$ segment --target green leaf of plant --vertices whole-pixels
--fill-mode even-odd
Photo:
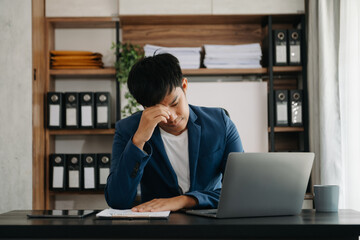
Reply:
[[[111,50],[115,49],[114,53],[116,56],[116,49],[118,48],[120,52],[120,56],[119,61],[115,62],[114,66],[116,70],[116,77],[120,84],[120,87],[124,87],[127,84],[128,76],[132,66],[140,59],[144,57],[144,52],[142,46],[134,45],[130,43],[122,43],[118,44],[112,43]],[[130,93],[126,91],[125,98],[128,102],[126,106],[125,105],[121,111],[123,117],[127,117],[140,110],[139,106],[140,106]]]

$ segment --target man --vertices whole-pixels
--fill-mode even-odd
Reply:
[[[155,56],[142,59],[133,66],[128,76],[128,87],[130,92],[139,103],[144,106],[144,110],[118,122],[117,123],[113,146],[111,170],[107,182],[105,193],[106,200],[110,207],[118,209],[124,209],[131,208],[137,193],[137,185],[141,183],[141,204],[132,208],[133,211],[162,211],[169,210],[174,211],[184,208],[216,208],[218,203],[221,189],[221,181],[225,168],[227,157],[230,152],[243,152],[241,140],[234,124],[221,108],[208,108],[189,105],[186,98],[186,93],[188,86],[187,78],[183,78],[178,59],[169,54],[160,54]]]

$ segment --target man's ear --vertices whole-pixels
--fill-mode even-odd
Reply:
[[[187,78],[183,78],[182,83],[182,88],[184,92],[185,93],[186,93],[188,86],[188,82]]]

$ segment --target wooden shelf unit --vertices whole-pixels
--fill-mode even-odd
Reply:
[[[263,42],[268,33],[268,15],[158,15],[152,16],[127,16],[113,17],[45,18],[45,47],[46,61],[44,66],[46,74],[44,94],[54,90],[54,82],[56,77],[66,78],[72,76],[87,76],[94,78],[101,76],[116,76],[115,68],[93,69],[65,69],[59,70],[49,69],[50,63],[49,51],[54,49],[55,44],[54,32],[56,28],[116,28],[119,21],[122,31],[122,41],[140,45],[151,44],[169,47],[199,47],[205,44],[235,44],[260,43],[264,51]],[[38,209],[49,209],[53,208],[54,199],[56,195],[67,194],[101,194],[103,191],[92,191],[58,192],[49,190],[49,173],[48,158],[49,154],[54,152],[54,138],[59,135],[114,135],[115,129],[93,129],[85,130],[81,129],[75,130],[68,129],[58,130],[49,130],[44,127],[45,141],[33,147],[45,147],[44,154],[45,168],[40,169],[40,164],[38,171],[45,174],[44,179],[34,178],[34,182],[41,187],[34,188],[33,194],[37,196],[36,201],[33,205]],[[183,75],[198,76],[243,75],[260,75],[264,77],[270,76],[270,73],[303,75],[307,71],[301,66],[275,66],[270,68],[264,67],[257,69],[209,69],[203,68],[183,71]],[[299,23],[303,15],[298,14],[290,15],[272,15],[272,24],[273,28],[294,28],[294,23]],[[274,132],[278,134],[285,134],[285,140],[288,135],[301,134],[308,130],[304,127],[275,127]],[[279,80],[281,87],[295,88],[296,81],[285,81]],[[47,106],[45,102],[43,107]]]
[[[50,91],[55,91],[55,84],[56,78],[61,77],[61,79],[84,78],[84,80],[95,79],[100,79],[101,77],[112,78],[115,82],[116,70],[114,67],[108,67],[96,69],[50,69],[50,51],[55,49],[55,29],[70,28],[78,28],[80,29],[87,28],[91,29],[102,28],[116,29],[119,25],[119,17],[69,17],[55,18],[45,18],[45,53],[46,57],[45,70],[46,74],[44,96]],[[41,196],[43,200],[38,201],[34,206],[38,209],[53,209],[54,207],[55,196],[59,194],[100,194],[101,191],[69,191],[63,192],[51,191],[49,188],[49,160],[48,158],[51,153],[55,153],[55,142],[56,136],[74,136],[83,135],[87,136],[96,135],[106,135],[111,136],[115,134],[115,129],[48,129],[44,125],[45,141],[43,145],[45,147],[44,154],[45,179],[38,183],[42,189],[38,188],[34,190],[34,195]],[[43,106],[46,107],[46,101]]]

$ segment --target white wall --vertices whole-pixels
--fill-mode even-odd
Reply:
[[[16,209],[31,209],[32,205],[32,49],[31,34],[32,30],[31,21],[31,0],[1,0],[0,5],[0,96],[0,192],[0,213]]]
[[[185,15],[196,14],[212,14],[212,0],[165,0],[119,0],[119,15],[135,15],[142,14],[140,15],[173,14],[181,14]]]
[[[189,103],[200,106],[215,107],[221,107],[227,110],[239,133],[245,152],[268,152],[268,133],[267,88],[267,82],[251,81],[213,82],[194,82],[190,81],[188,89],[186,93],[187,97]]]
[[[105,17],[114,16],[118,15],[118,0],[59,0],[46,0],[45,9],[46,7],[46,16],[53,17],[69,17],[73,16],[84,17]]]

